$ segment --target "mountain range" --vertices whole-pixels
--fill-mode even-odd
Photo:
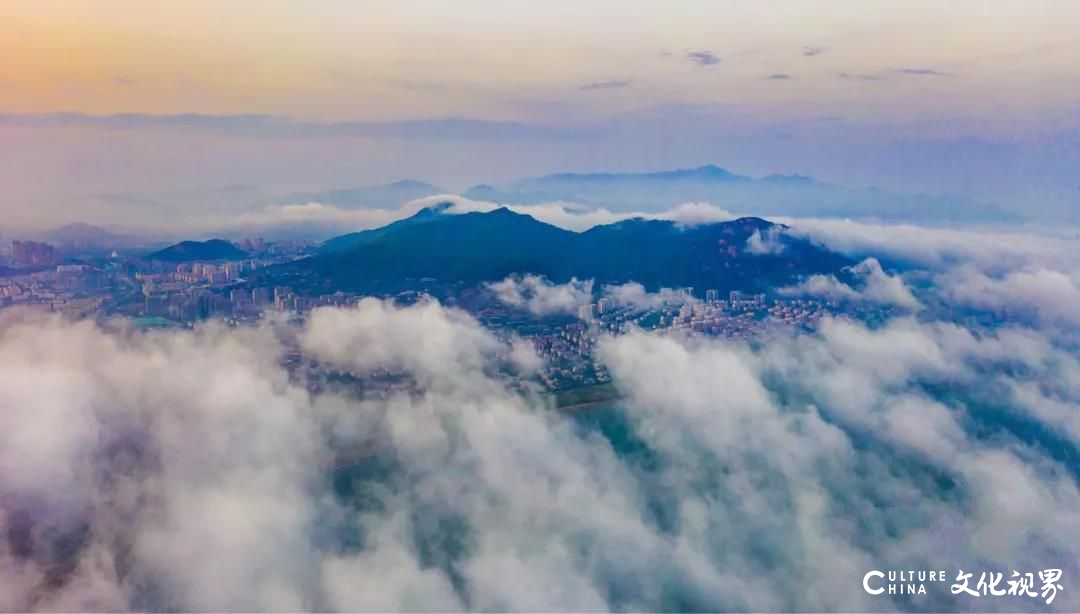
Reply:
[[[919,194],[897,193],[873,187],[848,188],[827,183],[799,174],[775,174],[756,179],[709,164],[695,168],[637,173],[559,173],[517,180],[503,185],[478,184],[461,192],[465,198],[507,205],[525,205],[556,202],[565,202],[620,211],[660,212],[687,202],[709,202],[730,211],[753,216],[838,217],[933,224],[973,222],[996,223],[1021,221],[1021,216],[996,206],[957,195],[925,193]],[[395,183],[288,195],[285,202],[322,202],[347,208],[362,207],[392,208],[415,199],[451,193],[448,189],[420,181],[404,180]]]
[[[517,273],[535,273],[560,283],[573,278],[594,280],[599,284],[640,283],[649,289],[690,286],[726,290],[766,290],[806,275],[837,271],[852,261],[807,241],[781,232],[783,227],[755,217],[695,226],[681,226],[672,221],[635,219],[594,227],[582,233],[565,230],[503,207],[489,212],[447,214],[448,203],[423,210],[411,217],[377,229],[347,235],[327,242],[333,248],[316,256],[264,271],[256,282],[262,285],[290,285],[312,292],[394,292],[436,285],[471,286]]]
[[[460,192],[466,198],[509,206],[561,202],[625,212],[658,213],[688,202],[709,202],[729,211],[751,216],[832,217],[937,225],[957,223],[1014,223],[1023,220],[1018,215],[995,206],[952,195],[936,194],[901,194],[874,188],[847,188],[824,183],[803,175],[771,175],[756,179],[711,165],[694,168],[642,173],[559,173],[518,180],[502,185],[479,184]],[[215,211],[262,211],[270,203],[320,203],[348,210],[380,209],[392,212],[415,200],[454,193],[443,187],[422,181],[404,180],[386,184],[285,194],[273,196],[242,186],[228,186],[214,191]],[[140,231],[138,235],[83,223],[73,223],[45,232],[23,234],[67,249],[84,251],[143,248],[178,240],[175,231]],[[321,219],[273,218],[255,215],[249,225],[230,223],[200,229],[200,234],[236,239],[254,234],[272,240],[324,240],[335,235],[346,217]],[[329,241],[325,251],[332,251],[349,240],[337,238]],[[182,194],[187,199],[200,197],[198,192]],[[228,221],[232,212],[221,215]]]
[[[135,236],[116,232],[91,224],[77,222],[54,228],[46,233],[41,239],[65,248],[76,249],[107,249],[139,247],[145,244],[146,240]]]
[[[468,198],[506,204],[532,204],[561,201],[626,210],[661,211],[686,202],[708,202],[734,212],[763,216],[818,217],[843,217],[938,224],[958,222],[1011,222],[1021,220],[1018,215],[996,206],[959,196],[943,194],[902,194],[874,188],[848,188],[821,182],[803,175],[771,175],[758,179],[736,174],[714,165],[706,165],[697,168],[645,173],[561,173],[519,180],[502,187],[487,185],[474,186],[462,194]]]
[[[107,195],[107,205],[184,211],[198,222],[197,231],[205,237],[240,238],[259,234],[269,240],[324,240],[338,233],[343,220],[363,218],[349,215],[348,211],[379,209],[392,212],[413,201],[440,195],[459,194],[467,198],[506,206],[561,202],[592,208],[604,207],[616,213],[634,212],[658,213],[688,202],[707,202],[737,214],[761,217],[832,217],[937,225],[960,223],[1008,223],[1023,221],[1019,215],[996,206],[953,195],[897,193],[872,187],[852,188],[828,184],[803,175],[771,175],[755,179],[711,164],[693,168],[637,173],[558,173],[492,185],[480,183],[461,191],[410,179],[385,184],[273,194],[254,187],[238,185],[147,195]],[[140,238],[83,224],[60,228],[39,237],[54,244],[115,249],[164,244],[167,237],[177,241],[176,229],[187,225],[179,222],[171,227],[139,231]],[[290,215],[277,215],[281,205],[303,205],[319,202],[345,211],[337,215],[302,217],[294,209]]]

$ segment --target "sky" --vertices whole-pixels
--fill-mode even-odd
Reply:
[[[948,191],[1063,216],[1076,208],[1076,170],[1080,165],[1080,6],[1071,2],[544,2],[255,2],[105,0],[96,2],[45,0],[0,6],[0,155],[1,206],[25,222],[150,220],[167,208],[183,208],[221,186],[250,186],[271,192],[339,187],[416,177],[457,191],[473,184],[566,170],[651,170],[713,163],[752,175],[794,171],[846,185],[872,185],[912,191]],[[126,209],[115,204],[123,199],[144,204]]]

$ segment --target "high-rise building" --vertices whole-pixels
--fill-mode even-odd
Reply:
[[[294,305],[294,296],[292,292],[286,288],[275,288],[275,308],[279,311],[287,311],[293,309]]]
[[[608,305],[608,299],[604,298],[599,298],[596,303],[596,314],[602,315],[606,312]]]
[[[719,291],[716,289],[707,289],[706,292],[706,301],[710,303],[717,301],[719,296]]]
[[[196,297],[197,315],[199,319],[207,319],[213,314],[215,305],[214,296],[210,294],[201,294]]]
[[[269,294],[269,289],[265,287],[252,288],[252,301],[256,307],[264,307],[270,303]]]
[[[231,262],[225,264],[223,268],[224,276],[227,281],[234,281],[240,278],[240,264]]]
[[[152,294],[145,297],[144,312],[146,316],[160,316],[164,315],[165,297],[159,294]]]
[[[45,265],[54,263],[54,250],[53,246],[48,244],[30,241],[14,241],[12,245],[13,260],[16,264],[29,265]]]
[[[595,309],[595,305],[590,303],[585,305],[580,306],[578,310],[578,315],[579,319],[586,321],[592,321],[594,318]]]

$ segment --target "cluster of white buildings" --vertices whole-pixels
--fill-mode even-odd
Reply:
[[[105,299],[101,273],[81,265],[60,265],[52,269],[4,278],[0,278],[0,307],[11,306],[33,306],[75,317],[83,317],[96,311],[103,303]]]

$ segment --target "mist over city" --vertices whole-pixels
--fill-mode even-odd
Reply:
[[[47,0],[0,5],[0,611],[229,611],[1072,612],[1080,610],[1080,20],[1080,5],[1063,2],[608,2],[221,2]]]

